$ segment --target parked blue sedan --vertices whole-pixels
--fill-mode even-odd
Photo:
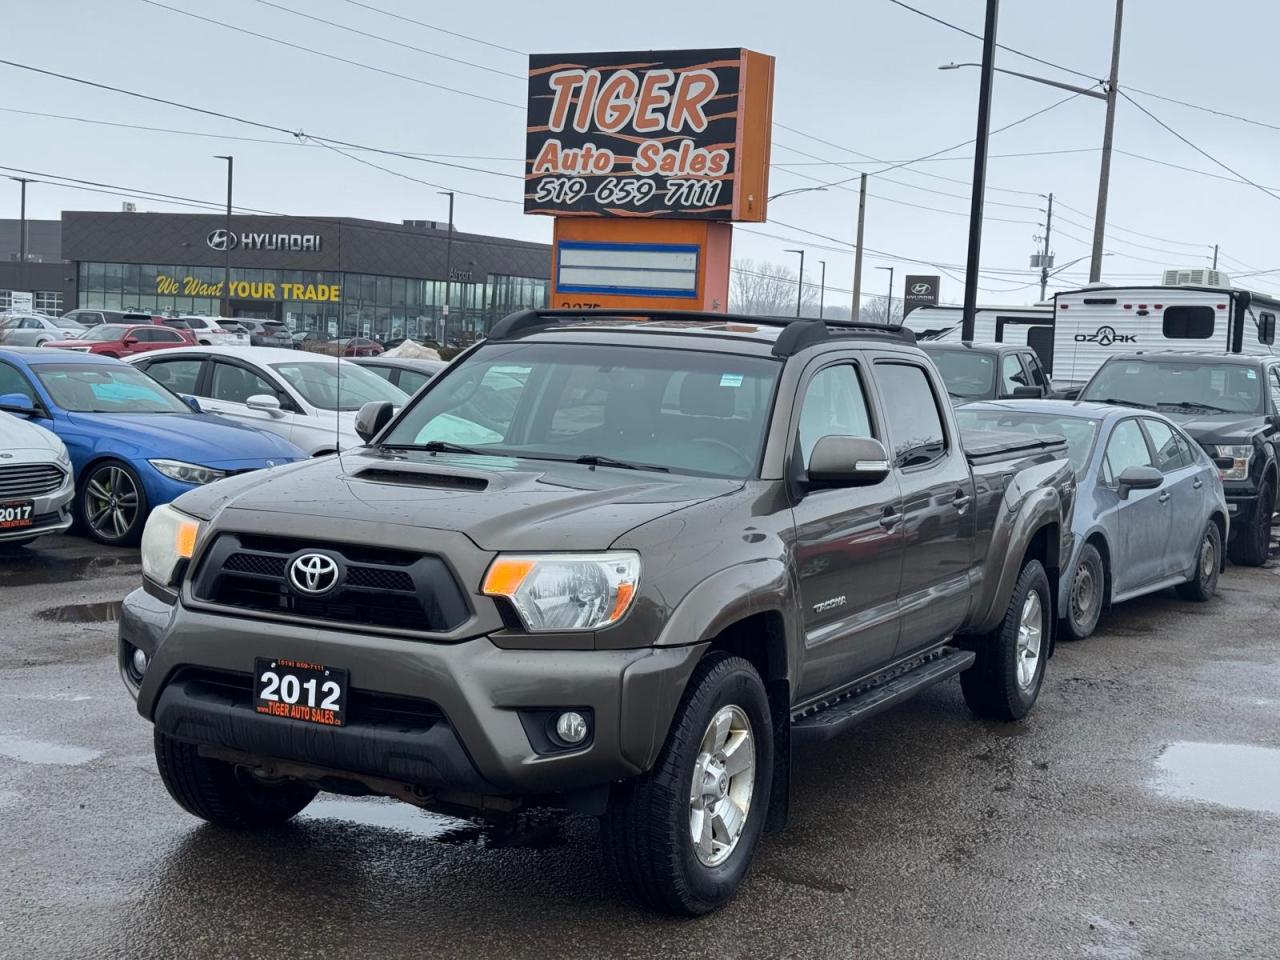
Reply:
[[[1048,400],[1014,400],[975,403],[956,410],[962,431],[1000,430],[1064,436],[1077,477],[1078,489],[1071,526],[1072,556],[1060,579],[1058,609],[1065,637],[1080,640],[1092,633],[1104,607],[1173,586],[1183,598],[1201,602],[1212,598],[1224,560],[1223,546],[1228,534],[1228,511],[1218,468],[1205,451],[1168,418],[1155,412],[1095,403]]]
[[[77,480],[76,514],[86,533],[108,545],[138,542],[148,511],[200,485],[234,474],[304,459],[306,453],[282,438],[202,412],[125,362],[96,355],[36,348],[0,348],[0,410],[25,416],[59,436],[69,451]]]

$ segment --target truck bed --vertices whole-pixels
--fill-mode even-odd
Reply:
[[[1009,431],[961,430],[961,443],[970,464],[975,466],[1041,454],[1049,454],[1054,458],[1067,456],[1066,440],[1062,436],[1051,434],[1040,435]]]

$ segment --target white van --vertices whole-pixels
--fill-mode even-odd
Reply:
[[[1053,379],[1057,390],[1079,389],[1111,355],[1150,351],[1218,352],[1244,354],[1275,354],[1276,317],[1280,314],[1280,300],[1233,287],[1143,285],[1121,287],[1098,285],[1055,294]]]
[[[1054,311],[1053,304],[1010,307],[980,306],[976,309],[973,343],[1009,343],[1019,346],[1030,346],[1035,352],[1045,370],[1053,375],[1053,331]],[[943,341],[960,341],[963,306],[930,306],[916,309],[907,316],[905,325],[916,332],[918,339],[931,339]]]

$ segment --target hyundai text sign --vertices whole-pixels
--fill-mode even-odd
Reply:
[[[319,252],[321,248],[321,236],[316,234],[277,233],[257,232],[230,233],[224,229],[216,229],[207,234],[206,245],[217,252],[239,249],[249,250]]]
[[[907,275],[904,281],[904,305],[903,310],[904,318],[917,308],[927,306],[936,306],[939,301],[939,276]]]
[[[765,219],[773,81],[773,58],[739,48],[530,56],[524,212],[559,215],[761,221]]]

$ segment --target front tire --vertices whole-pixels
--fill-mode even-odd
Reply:
[[[1238,534],[1233,538],[1229,548],[1229,556],[1233,563],[1246,566],[1262,566],[1269,556],[1272,526],[1275,507],[1275,491],[1272,483],[1269,479],[1263,483],[1257,502],[1256,513],[1253,523],[1239,530]]]
[[[651,772],[616,787],[602,822],[603,851],[610,871],[633,897],[651,908],[678,915],[702,915],[732,899],[748,869],[768,811],[773,773],[773,736],[771,714],[763,682],[753,666],[742,658],[716,652],[703,659],[691,677],[667,739]]]
[[[136,471],[122,461],[108,460],[97,464],[80,480],[77,501],[78,518],[82,529],[100,543],[117,546],[136,544],[140,538],[149,508],[145,490]]]
[[[1096,628],[1105,599],[1106,571],[1101,555],[1093,544],[1084,544],[1073,572],[1062,621],[1065,638],[1077,641],[1085,639],[1093,633]]]
[[[199,818],[223,827],[249,829],[274,826],[289,820],[306,807],[317,794],[317,790],[301,782],[288,780],[277,783],[259,781],[251,772],[227,762],[200,756],[197,747],[171,738],[157,730],[154,734],[155,757],[162,780],[171,797],[186,811]]]
[[[961,685],[966,702],[972,711],[981,718],[1008,722],[1022,719],[1035,704],[1042,684],[1049,648],[1052,611],[1049,581],[1041,562],[1033,559],[1026,561],[1016,583],[1003,620],[994,632],[980,640],[976,649],[976,663],[961,675]]]
[[[1195,602],[1206,602],[1214,596],[1220,569],[1221,553],[1221,537],[1217,524],[1210,520],[1200,542],[1196,558],[1195,572],[1188,582],[1177,586],[1176,591],[1181,598]]]

